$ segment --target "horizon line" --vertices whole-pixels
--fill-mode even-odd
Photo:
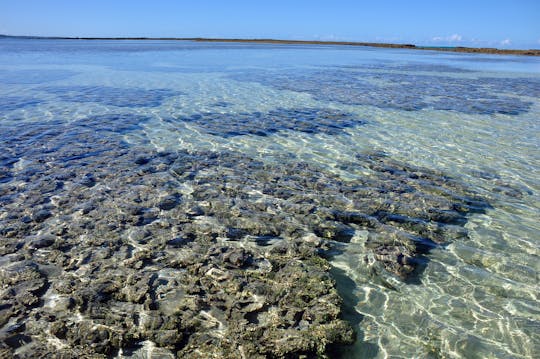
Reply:
[[[64,40],[142,40],[183,41],[208,42],[256,43],[267,44],[275,44],[324,45],[357,46],[387,48],[423,50],[457,52],[511,55],[540,56],[540,49],[503,49],[487,47],[442,46],[426,46],[413,44],[401,43],[368,42],[350,41],[334,41],[312,40],[290,40],[266,38],[216,38],[194,37],[90,37],[68,36],[43,36],[21,35],[12,35],[0,34],[0,38],[6,38]]]

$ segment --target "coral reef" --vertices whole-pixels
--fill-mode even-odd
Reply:
[[[310,108],[292,109],[278,108],[267,112],[223,113],[210,112],[172,119],[167,119],[168,122],[182,121],[194,124],[208,133],[226,138],[236,136],[246,135],[267,136],[280,131],[289,130],[307,133],[316,133],[335,134],[346,128],[366,123],[353,114],[338,110],[321,108]]]
[[[278,89],[309,93],[317,100],[335,102],[353,105],[367,105],[381,108],[414,111],[425,109],[448,110],[469,114],[481,114],[488,115],[495,114],[518,115],[528,111],[533,103],[514,97],[518,95],[536,97],[540,96],[540,83],[539,79],[479,77],[473,79],[450,75],[464,71],[448,67],[441,67],[436,75],[437,67],[411,64],[399,66],[353,66],[289,72],[253,71],[230,75],[234,80],[256,82]],[[508,87],[512,88],[512,92],[508,93]]]
[[[462,184],[437,172],[400,163],[380,154],[358,154],[356,163],[342,163],[342,169],[360,175],[358,180],[346,181],[327,169],[291,157],[258,159],[234,152],[161,152],[124,143],[119,135],[140,128],[146,117],[108,114],[67,123],[21,124],[3,128],[0,164],[0,240],[2,253],[0,284],[1,355],[24,358],[50,355],[96,357],[145,352],[174,357],[237,358],[318,356],[323,358],[334,345],[352,343],[354,336],[351,326],[341,318],[341,300],[329,272],[328,256],[353,237],[357,231],[367,230],[365,265],[375,277],[394,276],[405,279],[417,268],[418,257],[435,245],[467,234],[462,226],[469,212],[482,211],[489,205]]]

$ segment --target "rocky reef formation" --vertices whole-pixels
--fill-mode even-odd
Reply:
[[[278,108],[267,112],[250,112],[230,114],[226,113],[210,112],[172,119],[167,119],[168,122],[181,121],[195,124],[209,134],[224,137],[247,135],[268,136],[279,131],[290,130],[308,133],[316,133],[335,134],[346,128],[361,125],[366,123],[353,114],[338,110],[327,108],[296,108],[290,109]]]
[[[105,105],[121,107],[156,107],[161,105],[163,101],[169,98],[182,95],[181,92],[168,89],[153,89],[131,88],[120,88],[105,86],[47,86],[39,89],[50,94],[56,94],[62,101],[98,103]]]
[[[39,105],[42,101],[32,98],[28,98],[20,96],[3,96],[2,102],[0,105],[0,111],[4,112],[11,111],[19,109],[23,109]]]
[[[365,265],[375,278],[407,278],[418,265],[419,257],[433,246],[466,235],[463,225],[471,212],[482,211],[489,205],[463,184],[437,172],[400,163],[381,154],[359,154],[355,163],[342,163],[340,170],[357,175],[357,180],[347,182],[328,169],[297,160],[293,155],[276,158],[254,158],[237,152],[157,152],[149,148],[130,146],[121,141],[119,134],[138,129],[146,118],[126,115],[102,115],[70,123],[24,124],[3,128],[0,149],[0,243],[2,258],[0,264],[0,356],[25,358],[55,355],[62,357],[106,357],[144,353],[158,357],[214,358],[258,358],[325,357],[334,346],[353,342],[354,335],[350,325],[341,318],[341,301],[330,274],[327,258],[361,231],[367,231]]]
[[[518,95],[536,97],[540,96],[540,81],[535,78],[501,78],[487,77],[467,78],[455,76],[456,73],[468,71],[450,67],[415,64],[408,65],[366,66],[350,66],[325,68],[312,70],[284,72],[260,71],[245,72],[230,76],[236,80],[260,83],[277,89],[309,93],[317,100],[335,102],[352,105],[365,105],[388,109],[415,111],[426,109],[456,111],[460,113],[490,115],[494,114],[517,115],[528,111],[533,103],[514,97]],[[508,94],[508,88],[512,88],[512,92]]]

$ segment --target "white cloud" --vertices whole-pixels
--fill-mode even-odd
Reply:
[[[320,41],[344,41],[343,38],[333,34],[329,34],[321,35],[317,34],[313,36],[314,39]],[[300,36],[299,38],[301,38]]]
[[[501,41],[500,44],[502,46],[508,46],[512,44],[511,40],[509,39],[505,39]]]
[[[433,41],[437,41],[452,42],[450,43],[457,42],[461,42],[463,39],[462,35],[456,34],[451,34],[453,35],[445,36],[446,37],[440,36],[436,36],[432,38]]]

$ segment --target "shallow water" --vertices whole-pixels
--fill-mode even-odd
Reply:
[[[178,197],[205,198],[206,185],[239,186],[238,196],[261,204],[269,195],[283,200],[271,214],[302,223],[302,229],[328,241],[324,248],[343,303],[343,316],[356,328],[356,344],[339,349],[344,358],[426,357],[473,358],[533,358],[540,348],[539,273],[540,154],[539,150],[540,86],[540,61],[536,58],[334,46],[215,44],[156,41],[69,41],[1,39],[0,44],[0,192],[2,203],[0,217],[4,247],[19,242],[4,253],[1,264],[8,275],[24,249],[24,259],[37,262],[46,278],[62,278],[43,269],[50,246],[32,243],[42,234],[57,232],[93,210],[76,201],[56,204],[62,196],[105,196],[112,205],[96,205],[111,217],[122,212],[122,181],[141,174],[137,167],[146,160],[130,162],[122,157],[161,151],[188,151],[170,162],[207,163],[193,177],[150,178],[158,194],[166,199],[157,205],[160,211],[146,210],[141,223],[126,224],[76,232],[75,239],[117,236],[135,253],[146,248],[148,241],[133,242],[133,230],[159,222]],[[377,219],[376,227],[343,219],[347,239],[314,227],[308,214],[305,221],[286,205],[308,206],[306,198],[323,208],[361,212]],[[10,332],[22,317],[8,317],[0,331],[6,345],[20,355],[31,355],[33,342],[43,341],[60,348],[70,344],[68,339],[27,327],[14,345]],[[412,234],[423,243],[384,245],[416,260],[412,267],[381,259],[376,237],[401,237]],[[71,241],[66,260],[80,261],[75,267],[61,269],[83,280],[93,277],[86,264],[99,256],[97,248],[78,258]],[[55,304],[55,279],[33,292],[41,301],[27,306],[26,316]],[[173,355],[156,348],[155,341],[145,338],[132,354],[120,344],[119,356]],[[269,242],[288,236],[265,228],[258,236]],[[231,228],[242,228],[241,221],[216,215],[220,224],[232,220]],[[71,172],[85,175],[78,186],[71,184]],[[1,310],[8,310],[11,298],[4,295]],[[264,221],[263,213],[252,218],[250,212],[239,217]],[[261,178],[260,165],[276,179]],[[457,217],[445,220],[438,210],[449,212]],[[73,313],[99,321],[79,308]],[[368,198],[363,198],[355,184],[367,190]],[[216,162],[212,160],[210,153],[224,155]],[[266,181],[280,183],[268,190]],[[469,208],[452,213],[462,203]],[[292,198],[280,194],[290,188]],[[158,235],[169,239],[166,229]],[[179,192],[170,198],[171,187]],[[103,170],[109,162],[112,173]]]

